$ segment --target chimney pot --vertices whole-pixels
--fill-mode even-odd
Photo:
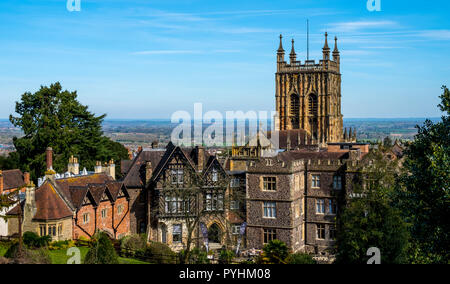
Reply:
[[[25,172],[24,175],[24,181],[25,185],[30,185],[30,174],[29,172]]]
[[[4,182],[3,173],[1,169],[0,172],[0,195],[3,193],[4,189]]]
[[[46,150],[46,160],[47,170],[53,170],[53,149],[50,147],[49,146]]]

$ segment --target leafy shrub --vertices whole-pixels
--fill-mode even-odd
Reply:
[[[191,250],[188,261],[188,264],[209,264],[210,262],[209,258],[208,260],[208,255],[205,251],[198,248],[195,248]],[[179,256],[182,261],[183,259],[184,261],[186,252],[184,250],[180,252]]]
[[[47,246],[51,241],[51,237],[47,235],[48,236],[41,236],[43,237],[38,236],[35,232],[33,232],[28,231],[23,234],[23,242],[27,247],[32,248],[39,248]]]
[[[71,240],[66,240],[62,241],[56,241],[49,244],[48,249],[51,250],[62,250],[70,248],[75,246],[75,242]]]
[[[107,234],[103,232],[98,232],[94,237],[91,247],[88,252],[83,263],[88,264],[118,264],[118,257],[112,243]]]
[[[273,240],[264,246],[263,250],[263,254],[261,258],[260,257],[260,262],[264,263],[277,264],[284,264],[286,263],[286,259],[289,255],[289,249],[285,243],[279,240]]]
[[[9,248],[5,254],[5,258],[12,259],[12,263],[19,264],[51,264],[51,259],[47,249],[42,248],[36,249],[29,249],[25,247],[23,248],[21,253],[18,252],[19,242],[14,242]]]
[[[9,258],[10,259],[14,258],[17,252],[19,245],[20,244],[16,241],[11,244],[8,249],[4,255],[5,258]]]
[[[219,264],[228,264],[232,263],[232,261],[234,257],[234,252],[229,250],[223,249],[222,249],[219,254]]]
[[[147,246],[147,242],[144,235],[138,235],[137,234],[133,235],[127,236],[122,239],[121,238],[121,242],[120,246],[122,255],[126,256],[127,257],[133,257],[137,254],[141,256],[142,256],[142,253],[146,251]]]
[[[296,254],[291,254],[286,260],[288,264],[315,264],[317,263],[313,258],[311,255],[303,253],[294,253]]]
[[[143,254],[144,258],[153,262],[157,264],[175,264],[176,262],[176,254],[165,244],[157,242],[152,242],[145,250],[140,252],[141,256]]]

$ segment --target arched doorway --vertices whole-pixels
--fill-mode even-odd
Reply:
[[[222,235],[222,231],[219,226],[215,223],[214,223],[209,227],[208,232],[208,238],[210,243],[221,243]]]

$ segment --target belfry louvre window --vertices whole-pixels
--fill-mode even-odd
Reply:
[[[292,94],[290,97],[291,101],[290,108],[290,115],[296,117],[300,116],[299,115],[299,108],[300,110],[299,103],[299,99],[297,95],[296,94]]]
[[[272,191],[276,191],[276,177],[263,177],[263,190]]]
[[[314,115],[317,114],[318,106],[317,101],[317,97],[315,95],[311,94],[309,97],[309,113],[310,115]]]
[[[181,169],[177,169],[179,170],[172,170],[171,173],[172,184],[183,184],[184,180],[184,171]]]
[[[264,229],[263,234],[264,244],[266,244],[273,240],[275,240],[277,238],[276,234],[276,230],[274,229]]]

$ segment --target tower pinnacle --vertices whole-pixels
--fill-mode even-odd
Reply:
[[[291,64],[295,62],[296,60],[296,54],[294,46],[294,39],[292,39],[292,49],[290,55],[290,62]]]
[[[330,49],[328,45],[327,36],[328,38],[328,34],[329,33],[325,32],[325,43],[323,49],[323,60],[329,60],[330,56]]]

